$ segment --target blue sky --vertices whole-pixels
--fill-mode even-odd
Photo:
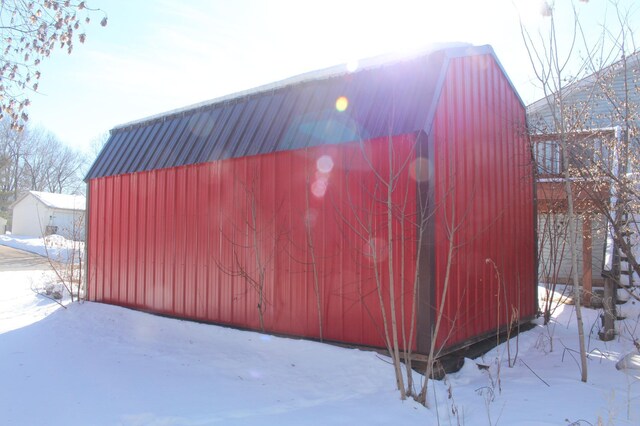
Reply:
[[[31,94],[30,121],[53,131],[64,143],[85,150],[93,140],[116,125],[317,69],[394,51],[409,52],[438,42],[467,42],[478,45],[491,44],[524,101],[528,104],[542,95],[536,87],[521,37],[518,20],[519,12],[528,26],[534,30],[546,21],[539,15],[539,0],[464,0],[442,1],[420,0],[369,1],[325,0],[321,2],[294,1],[222,0],[118,0],[106,1],[92,0],[89,5],[105,9],[110,23],[105,29],[96,23],[86,27],[87,41],[85,45],[77,45],[72,56],[58,50],[43,66],[39,94]],[[601,35],[603,18],[612,23],[615,17],[611,5],[605,0],[576,3],[588,37],[595,39]],[[568,0],[556,0],[558,8],[555,16],[561,30],[560,39],[566,43],[572,30]],[[640,30],[640,5],[634,6],[634,0],[620,0],[623,7],[632,7],[632,25]]]

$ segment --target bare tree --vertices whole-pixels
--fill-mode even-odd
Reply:
[[[445,343],[437,345],[440,335],[444,317],[444,306],[447,301],[451,280],[451,272],[453,260],[459,246],[456,242],[456,235],[461,225],[457,218],[455,203],[451,203],[451,208],[447,212],[446,203],[441,206],[444,212],[447,246],[445,274],[444,281],[442,285],[442,293],[439,301],[436,301],[437,305],[436,314],[436,323],[431,331],[431,335],[428,359],[422,386],[419,394],[417,400],[425,406],[428,402],[427,396],[429,379],[434,376],[434,368],[437,360]],[[446,342],[450,337],[445,335],[441,342]],[[452,196],[453,188],[447,192]],[[449,330],[452,331],[453,327]]]
[[[56,151],[56,158],[51,158],[50,166],[45,174],[46,188],[48,192],[60,193],[65,192],[72,192],[76,193],[82,185],[82,179],[80,173],[84,160],[81,153],[69,147],[62,145],[59,141],[53,145]]]
[[[42,128],[25,127],[21,132],[12,128],[8,120],[2,120],[0,130],[0,183],[2,192],[13,202],[21,191],[28,190],[44,191],[57,193],[70,192],[76,192],[82,180],[80,172],[85,160],[83,155],[78,151],[65,145],[52,133]]]
[[[311,178],[308,173],[306,177],[305,200],[305,208],[306,210],[304,220],[306,243],[310,258],[310,265],[313,277],[313,288],[315,296],[319,331],[319,337],[320,341],[323,341],[323,334],[322,295],[320,287],[318,266],[316,250],[312,230],[312,222],[310,204]],[[308,148],[307,151],[307,158],[308,156]]]
[[[549,20],[548,34],[540,36],[543,41],[541,46],[537,44],[525,26],[521,24],[522,36],[533,68],[537,78],[543,89],[552,118],[553,131],[557,136],[557,141],[560,151],[564,176],[564,189],[566,198],[569,239],[569,247],[574,294],[581,360],[581,378],[584,383],[587,379],[587,364],[583,322],[581,308],[581,284],[578,278],[577,255],[577,249],[575,240],[576,230],[574,207],[574,189],[569,169],[569,158],[568,141],[570,133],[576,130],[575,123],[570,121],[569,109],[564,94],[566,79],[565,73],[571,56],[578,33],[577,13],[574,13],[574,39],[566,58],[562,58],[559,49],[555,22],[552,7],[548,6],[545,10]]]
[[[582,185],[590,197],[595,208],[609,223],[609,241],[608,278],[629,292],[632,297],[640,298],[633,290],[640,288],[640,283],[634,284],[633,275],[640,277],[638,237],[640,232],[640,142],[638,136],[640,128],[640,52],[635,49],[634,30],[629,24],[629,11],[624,11],[615,6],[617,26],[608,28],[600,41],[601,51],[608,53],[597,58],[587,57],[587,66],[592,73],[592,81],[595,103],[603,105],[586,118],[587,124],[606,122],[614,131],[604,132],[590,132],[574,139],[575,153],[572,157],[574,174],[586,182],[603,181],[601,187]],[[606,338],[613,338],[613,327],[612,322],[615,317],[615,304],[606,313],[610,321],[604,332]],[[610,197],[601,197],[603,187]],[[611,45],[610,49],[604,50],[605,45]]]
[[[109,138],[110,134],[109,132],[102,132],[91,140],[88,148],[85,153],[84,158],[83,166],[81,172],[82,176],[86,175],[89,170],[95,161],[106,144]]]
[[[598,214],[609,222],[609,237],[613,245],[605,281],[605,328],[600,335],[603,340],[613,339],[615,312],[615,285],[620,282],[621,263],[627,262],[629,273],[637,272],[637,252],[629,235],[637,234],[638,203],[633,200],[638,187],[634,164],[639,164],[632,134],[638,117],[633,104],[640,96],[637,85],[637,74],[640,70],[637,52],[633,55],[635,68],[631,70],[629,52],[635,52],[632,29],[628,23],[628,14],[612,2],[617,20],[616,24],[602,23],[602,34],[599,40],[590,44],[580,23],[577,7],[573,8],[573,38],[566,49],[562,50],[557,36],[553,5],[546,6],[547,32],[534,37],[522,24],[522,36],[538,81],[544,92],[544,113],[530,116],[530,126],[537,137],[545,134],[552,138],[559,149],[556,159],[565,194],[563,213],[566,213],[567,239],[571,261],[571,281],[574,291],[581,357],[582,380],[587,381],[587,371],[581,303],[589,300],[589,294],[584,294],[578,277],[577,250],[576,244],[578,216],[575,209],[577,202],[582,204],[583,218],[583,229],[587,229],[592,215]],[[591,258],[583,259],[583,265],[590,269]],[[574,75],[570,75],[570,65],[579,70]]]
[[[25,92],[37,92],[41,71],[41,63],[57,49],[66,50],[70,55],[76,42],[84,43],[86,39],[85,26],[97,12],[102,16],[101,25],[107,26],[107,15],[98,9],[88,9],[86,1],[74,2],[67,0],[7,0],[0,3],[0,37],[2,49],[0,55],[0,119],[4,116],[8,117],[14,129],[22,130],[28,118],[26,110],[31,102]]]
[[[60,193],[82,193],[85,187],[82,181],[81,168],[85,161],[83,155],[78,151],[64,145],[56,136],[42,128],[32,128],[27,126],[21,131],[12,127],[8,119],[0,120],[0,215],[8,220],[11,227],[12,214],[10,210],[10,205],[19,198],[20,193],[30,190]]]
[[[566,221],[559,215],[552,212],[557,211],[561,211],[559,205],[557,209],[553,209],[547,214],[540,214],[538,224],[538,245],[539,277],[543,282],[545,292],[543,302],[542,311],[544,326],[549,323],[554,312],[561,303],[566,300],[565,293],[566,287],[561,286],[561,292],[558,285],[561,278],[561,274],[564,264],[563,260],[566,254],[568,242],[567,239],[568,234]],[[558,291],[560,291],[560,296],[558,297]]]
[[[28,142],[25,151],[22,155],[25,181],[23,186],[31,190],[40,191],[46,191],[47,175],[51,166],[53,166],[52,162],[55,158],[55,144],[57,141],[51,134],[45,134],[44,130],[40,129],[34,130],[27,129],[21,133],[24,133]]]
[[[65,307],[62,300],[65,293],[69,295],[71,303],[84,299],[86,284],[86,278],[83,265],[85,253],[85,214],[76,214],[64,232],[70,239],[66,239],[60,235],[43,235],[45,254],[50,267],[55,276],[53,282],[45,283],[45,288],[33,289],[38,293],[50,298]],[[40,224],[41,229],[44,224]]]
[[[230,236],[222,228],[220,231],[232,246],[231,260],[230,264],[224,264],[221,259],[216,260],[217,266],[222,272],[231,277],[239,277],[245,284],[245,294],[250,291],[254,293],[257,299],[256,304],[258,315],[260,330],[265,332],[265,323],[264,318],[267,307],[270,302],[268,296],[269,272],[273,270],[273,260],[279,248],[278,242],[282,235],[275,216],[267,220],[258,212],[262,200],[258,180],[258,174],[254,169],[246,183],[238,177],[234,177],[234,185],[238,188],[236,192],[245,196],[241,203],[246,213],[246,217],[234,218],[228,218],[232,228]]]
[[[413,346],[417,331],[418,290],[420,281],[420,265],[423,240],[428,233],[427,226],[437,208],[426,195],[419,191],[415,199],[410,196],[410,190],[415,190],[415,184],[427,184],[431,172],[417,144],[419,141],[389,136],[383,141],[372,142],[381,149],[369,149],[368,142],[360,142],[360,148],[348,160],[344,204],[336,206],[336,211],[348,239],[356,241],[354,247],[357,257],[364,260],[363,271],[368,267],[372,274],[373,294],[362,292],[360,296],[362,305],[367,306],[364,298],[375,297],[378,311],[370,314],[390,355],[394,369],[396,385],[402,399],[412,397],[423,405],[427,404],[427,395],[428,376],[433,374],[435,364],[450,336],[438,337],[443,321],[444,303],[449,297],[447,292],[451,278],[449,270],[459,243],[454,241],[460,224],[454,222],[466,215],[455,211],[455,207],[446,213],[447,223],[449,212],[454,218],[447,228],[449,241],[448,268],[443,285],[443,294],[434,307],[437,314],[436,325],[430,332],[431,345],[428,357],[418,356],[420,360],[427,361],[426,377],[417,389],[413,376]],[[446,318],[451,321],[449,335],[455,327],[455,318]],[[446,191],[449,198],[453,191]]]
[[[24,171],[23,165],[23,161],[28,141],[27,136],[12,129],[11,124],[8,120],[0,120],[0,155],[2,159],[0,162],[0,184],[3,196],[7,198],[7,202],[10,203],[16,199],[21,189],[21,183]]]

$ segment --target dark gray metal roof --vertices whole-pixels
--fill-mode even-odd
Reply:
[[[459,46],[437,50],[409,59],[395,59],[350,73],[343,68],[336,73],[335,69],[306,75],[223,98],[116,127],[111,132],[109,139],[86,176],[86,180],[94,178],[266,153],[408,133],[428,129],[433,116],[448,61],[452,57],[494,53],[490,47]],[[341,112],[336,109],[336,100],[342,96],[348,98],[348,108]]]

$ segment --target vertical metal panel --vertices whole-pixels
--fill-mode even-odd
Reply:
[[[195,310],[195,318],[207,318],[208,288],[208,267],[207,263],[209,246],[208,248],[209,223],[207,211],[211,208],[208,197],[210,177],[209,175],[210,167],[198,167],[196,179],[194,183],[194,188],[197,192],[194,209],[194,219],[196,238],[197,240],[195,261],[196,275],[195,279],[196,283],[195,300],[196,305]]]
[[[256,154],[269,152],[269,148],[278,147],[278,143],[283,140],[283,138],[288,129],[287,123],[289,123],[294,112],[295,104],[297,98],[295,93],[289,91],[276,93],[270,98],[272,103],[270,109],[257,134],[263,137],[256,140],[256,144],[251,144],[250,147],[252,154]],[[264,127],[264,123],[269,123],[269,127]],[[283,121],[278,120],[279,117]]]
[[[93,210],[107,213],[90,216],[90,227],[97,236],[91,249],[97,256],[90,256],[90,289],[99,289],[100,282],[105,291],[91,291],[92,300],[104,301],[176,316],[259,329],[258,300],[255,285],[239,274],[238,264],[255,280],[257,268],[256,248],[265,267],[264,310],[265,328],[270,331],[319,338],[318,306],[307,230],[312,236],[318,274],[323,336],[328,339],[384,347],[384,336],[374,272],[375,267],[383,274],[388,269],[384,260],[374,264],[367,248],[368,238],[378,239],[383,245],[387,238],[385,206],[376,201],[380,194],[370,163],[383,175],[388,174],[387,138],[338,146],[333,145],[223,161],[91,180]],[[395,138],[393,142],[397,156],[394,167],[399,169],[414,157],[415,139],[411,136]],[[352,230],[366,209],[375,208],[373,234],[365,238]],[[407,169],[397,185],[394,202],[404,202],[405,190],[413,185]],[[415,261],[414,240],[406,252],[405,278],[413,276]],[[411,291],[405,287],[405,323],[409,321]],[[415,211],[415,193],[411,191],[407,209]],[[397,283],[396,291],[398,314],[402,287]],[[333,166],[318,164],[319,158],[330,158]],[[396,242],[396,262],[400,262],[400,243]],[[258,233],[253,233],[253,202]],[[397,264],[395,279],[399,282],[402,266]],[[95,267],[102,256],[106,267]],[[118,225],[118,229],[105,227],[105,222]],[[394,219],[394,232],[398,232],[399,222]],[[388,304],[387,288],[382,296]],[[119,283],[118,291],[110,290]]]
[[[247,148],[247,155],[250,156],[258,154],[265,151],[262,145],[272,140],[277,140],[279,135],[275,136],[272,134],[277,133],[278,128],[284,127],[275,122],[278,115],[283,115],[287,114],[286,109],[292,106],[284,104],[284,100],[287,96],[283,93],[275,93],[269,98],[269,102],[261,102],[260,108],[265,110],[259,120],[254,116],[248,124],[250,131],[253,136],[252,141]]]
[[[162,285],[156,280],[156,263],[155,254],[157,250],[155,229],[156,227],[156,209],[155,207],[157,198],[156,178],[159,173],[151,173],[147,172],[142,175],[146,178],[147,192],[145,198],[146,211],[145,224],[145,237],[144,241],[145,249],[145,263],[146,267],[145,280],[145,306],[151,306],[156,312],[159,308],[156,304],[156,286]]]
[[[155,310],[159,312],[164,312],[164,286],[169,284],[165,278],[166,236],[166,217],[164,213],[164,207],[166,204],[166,178],[167,172],[165,168],[156,172],[156,189],[155,196],[153,200],[154,219],[150,225],[153,230],[155,251],[154,254],[154,296],[153,305]]]
[[[231,140],[230,136],[234,133],[235,127],[233,127],[234,120],[241,116],[241,112],[244,106],[243,104],[235,104],[224,107],[225,115],[224,113],[225,122],[223,126],[217,134],[216,143],[218,158],[228,158],[232,156],[231,153],[234,152],[235,146],[235,141]]]
[[[286,102],[291,104],[292,111],[291,115],[286,117],[288,121],[280,138],[275,141],[275,149],[284,151],[293,149],[294,146],[309,146],[305,143],[311,138],[308,133],[300,131],[301,126],[308,118],[308,112],[315,113],[316,111],[311,110],[309,107],[316,92],[312,85],[306,85],[294,92],[293,91],[288,94]]]
[[[104,274],[103,296],[106,301],[113,301],[112,296],[112,284],[113,265],[112,260],[114,248],[113,244],[110,244],[105,247],[103,259],[104,264],[103,268]],[[113,209],[111,208],[105,210],[105,218],[102,225],[104,232],[104,238],[108,240],[112,240],[112,235],[114,226]],[[105,203],[108,205],[113,205],[114,185],[107,185],[105,189]],[[114,177],[114,184],[116,180]]]
[[[256,126],[262,123],[262,118],[266,110],[270,108],[270,102],[265,102],[254,98],[245,103],[244,110],[236,128],[236,134],[233,139],[238,141],[232,152],[231,156],[241,156],[248,151],[256,131]]]
[[[156,169],[169,167],[175,163],[177,147],[181,139],[185,129],[188,124],[188,120],[177,117],[169,120],[170,126],[165,135],[164,141],[161,145],[162,149],[158,154],[158,159],[154,164]]]
[[[136,289],[137,285],[136,276],[138,257],[138,248],[136,235],[137,225],[137,212],[138,182],[137,175],[131,175],[129,182],[129,211],[122,211],[121,221],[127,221],[130,232],[127,240],[126,249],[130,255],[127,259],[127,264],[119,264],[119,268],[126,267],[128,272],[127,281],[127,296],[125,300],[120,302],[130,306],[135,306]],[[101,208],[106,210],[104,203]],[[102,245],[107,245],[105,241]]]
[[[176,259],[176,245],[177,235],[176,212],[176,199],[177,195],[176,182],[176,168],[166,169],[165,206],[158,211],[164,219],[165,238],[163,246],[164,258],[165,262],[163,286],[163,307],[162,312],[168,314],[175,312]]]
[[[135,195],[137,203],[137,210],[135,214],[136,222],[136,227],[134,231],[134,239],[136,243],[137,251],[136,260],[137,262],[135,274],[136,278],[135,293],[135,307],[145,308],[145,304],[146,278],[147,268],[145,255],[148,248],[145,243],[146,238],[147,208],[146,199],[147,201],[147,186],[146,173],[141,173],[136,176],[138,185],[137,191]]]
[[[122,176],[117,176],[114,178],[113,193],[111,198],[111,202],[113,213],[108,212],[107,217],[107,221],[112,222],[111,235],[107,236],[113,241],[112,248],[120,247],[120,240],[119,242],[120,233],[118,226],[114,226],[113,217],[110,217],[110,213],[116,216],[120,213],[121,208]],[[120,286],[120,272],[117,266],[120,260],[119,250],[112,250],[110,255],[111,261],[109,265],[110,273],[110,282],[111,300],[119,300]]]
[[[214,110],[203,112],[204,119],[197,130],[199,138],[199,142],[194,148],[188,159],[188,164],[192,164],[197,163],[199,159],[206,158],[205,162],[208,160],[206,152],[212,147],[211,141],[215,136],[215,126],[218,125],[218,118],[223,109],[214,109]]]
[[[154,126],[149,126],[139,129],[131,138],[126,145],[121,155],[121,160],[123,163],[123,167],[130,168],[132,164],[137,164],[137,160],[144,154],[149,153],[149,146],[152,139],[149,136],[154,133],[153,131],[158,126],[152,125]]]
[[[118,224],[119,238],[118,242],[119,252],[118,265],[115,270],[119,273],[119,282],[120,284],[118,300],[126,300],[128,289],[128,263],[130,260],[127,241],[130,234],[130,224],[128,220],[124,220]],[[129,175],[124,175],[120,177],[120,189],[118,193],[119,202],[118,217],[126,216],[129,209],[129,203],[130,199],[129,192],[131,188]]]
[[[173,297],[175,301],[173,314],[179,316],[186,316],[186,303],[185,299],[186,289],[186,256],[187,234],[187,216],[186,211],[187,197],[187,189],[186,178],[187,168],[183,167],[179,167],[176,171],[176,194],[175,213],[176,243],[174,255],[176,259],[175,266],[175,284]]]
[[[450,262],[450,279],[443,315],[443,326],[437,337],[437,344],[448,349],[458,347],[504,328],[516,310],[520,322],[535,316],[536,288],[534,265],[535,251],[533,215],[532,171],[524,130],[525,116],[523,108],[497,63],[489,55],[452,59],[434,121],[435,156],[436,228],[435,306],[438,306],[443,295],[448,262]],[[457,247],[450,259],[447,253],[452,224],[456,230],[452,238]]]
[[[161,156],[170,148],[170,142],[175,130],[176,121],[168,119],[154,124],[154,127],[158,129],[154,136],[154,144],[146,154],[146,158],[142,161],[141,166],[142,170],[148,170],[152,165],[159,164]]]
[[[233,108],[221,108],[214,113],[216,117],[214,126],[211,131],[211,137],[207,143],[207,148],[203,152],[203,158],[206,161],[212,161],[221,158],[229,157],[225,154],[225,146],[223,138],[223,130],[228,128],[227,122],[231,119]]]
[[[87,285],[89,300],[102,299],[102,272],[100,265],[103,258],[103,245],[98,242],[103,241],[102,230],[104,229],[102,225],[102,213],[98,206],[105,205],[99,202],[98,197],[104,197],[103,187],[105,180],[94,180],[89,182],[90,193],[89,197],[91,209],[88,217],[90,234],[88,240],[89,243],[87,260],[89,273],[87,279],[92,281],[93,286]]]
[[[234,299],[231,276],[227,273],[225,269],[234,264],[234,256],[233,249],[229,250],[229,241],[233,241],[235,237],[230,215],[227,206],[239,206],[234,198],[235,194],[233,187],[229,187],[229,177],[234,175],[233,161],[224,161],[215,163],[218,170],[217,192],[219,195],[218,203],[219,209],[215,209],[218,219],[219,233],[212,233],[212,237],[217,243],[217,257],[213,259],[218,268],[218,272],[217,276],[219,280],[218,309],[219,313],[216,320],[222,323],[230,323],[232,320],[232,315],[233,303],[228,302]]]
[[[189,117],[188,129],[187,127],[188,134],[187,141],[180,153],[177,157],[177,161],[182,164],[191,164],[195,163],[197,157],[196,152],[199,151],[200,147],[207,138],[209,134],[208,122],[210,117],[210,113],[201,111]]]
[[[195,318],[197,310],[197,299],[198,295],[197,286],[197,267],[198,255],[197,251],[199,239],[199,232],[197,218],[198,213],[197,208],[197,201],[200,189],[198,185],[198,174],[200,167],[189,170],[185,170],[185,179],[186,207],[184,220],[186,225],[185,240],[186,247],[185,254],[185,316],[189,318]],[[201,231],[206,232],[206,228]]]
[[[141,151],[147,154],[142,159],[139,152],[136,158],[136,163],[141,165],[144,170],[147,170],[149,164],[154,157],[157,151],[161,150],[162,145],[157,143],[162,138],[167,127],[166,121],[162,121],[153,124],[147,136]]]
[[[389,174],[387,137],[371,140],[320,146],[90,180],[89,292],[91,299],[131,306],[165,314],[256,329],[259,325],[256,285],[256,249],[266,263],[264,315],[266,330],[320,338],[307,223],[316,253],[323,334],[325,339],[377,346],[385,346],[375,275],[388,276],[388,235],[393,235],[396,308],[404,295],[404,321],[408,324],[413,293],[405,281],[415,273],[416,235],[399,245],[402,223],[395,215],[388,230],[379,177]],[[524,123],[524,110],[492,56],[452,59],[435,116],[428,156],[434,167],[431,182],[436,210],[432,225],[433,248],[425,256],[433,256],[433,299],[429,306],[439,305],[448,258],[447,228],[453,217],[459,226],[454,237],[456,251],[451,261],[451,281],[439,343],[449,349],[473,341],[505,325],[513,305],[523,320],[534,315],[535,285],[531,167],[524,134],[517,126]],[[231,139],[273,138],[272,147],[280,149],[305,143],[285,138],[289,129],[282,125],[259,126],[249,113],[242,129],[227,125],[229,118],[245,114],[245,104],[198,116],[189,131],[188,120],[168,119],[152,131],[168,145],[157,148],[154,164],[171,164],[177,154],[186,162],[196,155],[226,156],[239,147],[227,146]],[[394,204],[403,204],[405,190],[417,187],[409,172],[417,146],[414,135],[393,136],[395,169],[406,166],[393,195]],[[326,103],[332,94],[313,100],[311,87],[307,96],[284,94],[273,104],[281,105],[283,113]],[[374,91],[354,97],[356,104],[365,99],[389,100],[386,90]],[[268,121],[271,110],[258,101],[249,108]],[[259,235],[253,235],[252,202],[256,203]],[[388,124],[379,120],[364,127],[388,132]],[[409,191],[407,210],[416,212],[415,191]],[[382,300],[389,302],[389,280],[383,280]],[[197,129],[211,127],[211,135],[204,143]],[[363,219],[371,220],[371,235],[362,232]],[[191,147],[176,151],[175,143],[188,140]],[[332,165],[328,171],[317,160],[330,157]],[[407,264],[401,265],[402,247]],[[371,249],[376,249],[377,263],[373,259]],[[420,319],[431,317],[421,310]],[[377,78],[371,73],[368,85]],[[490,262],[496,263],[500,278]],[[432,291],[422,285],[421,293]]]

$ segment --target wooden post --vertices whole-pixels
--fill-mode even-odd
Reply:
[[[585,214],[583,218],[583,222],[582,249],[583,253],[582,262],[583,263],[582,268],[583,272],[582,275],[583,291],[582,295],[583,299],[583,304],[588,307],[591,306],[592,286],[592,222],[589,214]]]

